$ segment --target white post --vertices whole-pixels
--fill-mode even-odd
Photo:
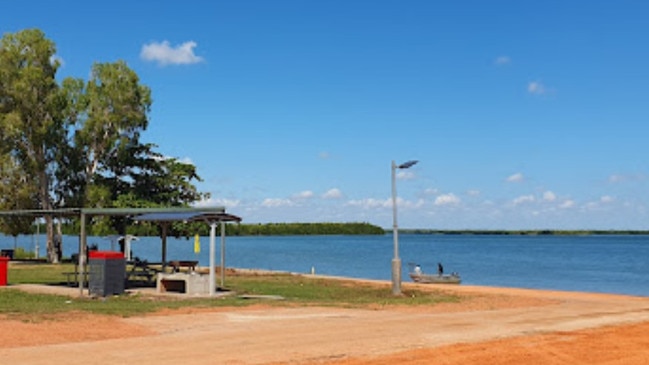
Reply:
[[[40,248],[39,244],[40,226],[40,218],[37,218],[37,229],[35,245],[35,259],[39,259],[39,252]]]
[[[135,236],[127,234],[121,238],[124,240],[125,252],[125,256],[127,261],[131,261],[132,260],[131,247],[131,241],[139,239]]]
[[[394,255],[392,261],[392,295],[401,295],[401,261],[399,257],[398,238],[397,208],[396,194],[396,171],[397,167],[394,161],[392,161],[391,166],[392,199],[393,211],[393,241]]]
[[[217,222],[210,222],[210,246],[209,269],[209,291],[210,291],[209,295],[215,295],[216,290],[215,265],[215,242],[216,228]]]
[[[79,243],[78,264],[77,273],[78,271],[79,287],[79,295],[83,297],[83,293],[85,278],[85,271],[87,259],[86,252],[87,254],[87,243],[86,220],[86,214],[82,212],[80,215],[80,239]]]
[[[221,279],[220,284],[221,288],[224,288],[225,272],[225,222],[221,220]]]
[[[406,169],[416,164],[419,161],[415,160],[408,161],[397,166],[393,159],[391,166],[392,199],[393,211],[393,230],[394,252],[394,257],[392,261],[392,291],[393,295],[401,295],[401,275],[402,271],[401,266],[401,261],[399,257],[398,229],[397,218],[397,203],[396,180],[396,169]]]

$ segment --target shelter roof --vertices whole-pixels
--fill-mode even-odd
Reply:
[[[78,216],[82,214],[89,216],[135,216],[147,214],[165,213],[168,214],[187,214],[192,213],[215,214],[225,214],[225,207],[205,207],[201,208],[191,207],[168,207],[166,208],[69,208],[44,210],[40,209],[26,210],[16,210],[0,211],[0,216],[28,216],[41,217],[49,215],[52,216]]]
[[[212,222],[239,222],[243,219],[239,217],[231,214],[215,212],[208,212],[210,211],[202,212],[198,211],[194,212],[183,212],[180,211],[176,212],[157,212],[138,215],[133,217],[134,221],[146,222],[144,221],[153,222],[170,222],[174,221],[191,222],[199,221]]]

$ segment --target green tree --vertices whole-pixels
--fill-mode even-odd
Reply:
[[[68,134],[73,137],[61,148],[60,159],[64,162],[56,175],[61,183],[57,188],[56,193],[59,201],[77,206],[106,207],[121,206],[116,202],[120,195],[128,193],[131,184],[127,180],[135,162],[131,154],[140,145],[139,140],[141,134],[148,126],[148,114],[151,104],[151,92],[149,88],[140,84],[137,74],[122,61],[112,63],[97,63],[93,65],[90,80],[85,84],[83,80],[68,78],[62,83],[67,102],[64,114],[71,130]],[[125,228],[124,218],[96,218],[96,230],[104,234],[116,228],[122,235]]]
[[[155,145],[151,144],[144,144],[131,146],[122,150],[121,154],[117,154],[110,161],[109,165],[116,174],[111,178],[104,178],[101,183],[114,193],[113,204],[117,207],[185,207],[204,198],[209,198],[209,194],[199,192],[193,182],[202,181],[193,164],[180,161],[176,158],[166,157],[159,153],[154,151]],[[186,225],[174,225],[168,234],[176,236],[188,236],[192,230]],[[128,222],[124,218],[116,217],[111,219],[115,228],[120,234],[124,234]]]
[[[37,193],[33,185],[28,184],[28,179],[15,163],[14,159],[8,154],[0,155],[0,210],[15,210],[36,209],[38,202]],[[0,231],[13,236],[15,242],[18,235],[30,233],[33,221],[33,217],[17,216],[5,216],[0,219]]]
[[[51,193],[53,173],[57,168],[56,153],[57,149],[65,139],[65,131],[63,127],[63,119],[60,112],[64,101],[55,78],[59,63],[55,58],[55,46],[40,30],[30,29],[11,34],[5,34],[0,41],[0,138],[25,176],[29,176],[38,196],[38,206],[46,211],[54,208]],[[52,218],[49,214],[46,218],[47,242],[47,255],[50,262],[58,262],[60,251],[53,239],[53,229]]]
[[[93,66],[90,80],[84,85],[81,79],[67,79],[62,83],[67,102],[64,114],[73,131],[67,135],[74,135],[66,146],[67,152],[60,157],[66,159],[66,168],[60,170],[61,175],[74,176],[71,180],[59,176],[62,181],[67,179],[67,184],[61,187],[58,192],[60,199],[68,198],[83,205],[88,204],[95,206],[109,206],[109,194],[97,180],[104,178],[120,178],[119,166],[110,162],[125,156],[124,152],[139,144],[139,137],[148,125],[148,114],[151,104],[151,93],[149,88],[140,84],[137,74],[122,61],[114,63],[97,63]]]
[[[169,158],[154,150],[155,144],[141,144],[140,137],[148,126],[148,113],[152,103],[150,89],[140,83],[139,76],[122,61],[111,63],[95,63],[92,67],[90,79],[66,78],[59,86],[55,77],[59,64],[55,56],[55,46],[40,30],[32,29],[3,35],[0,45],[0,157],[5,164],[12,163],[11,168],[0,170],[0,179],[6,179],[14,194],[6,194],[2,205],[12,210],[22,206],[43,209],[83,207],[127,207],[186,206],[206,195],[198,193],[193,181],[200,181],[194,165]],[[54,240],[53,216],[46,215],[47,253],[49,262],[57,262],[61,254],[60,240]],[[97,225],[123,233],[127,223],[124,219],[102,219]],[[15,179],[29,177],[18,189]]]

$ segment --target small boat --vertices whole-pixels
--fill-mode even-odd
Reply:
[[[422,271],[420,266],[416,264],[411,264],[411,270],[409,275],[414,282],[419,283],[449,284],[461,284],[461,279],[459,274],[454,272],[450,274],[427,274]]]

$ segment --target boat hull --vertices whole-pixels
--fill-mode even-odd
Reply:
[[[445,284],[461,284],[461,279],[459,275],[439,275],[421,274],[411,273],[410,276],[413,281],[417,283]]]

